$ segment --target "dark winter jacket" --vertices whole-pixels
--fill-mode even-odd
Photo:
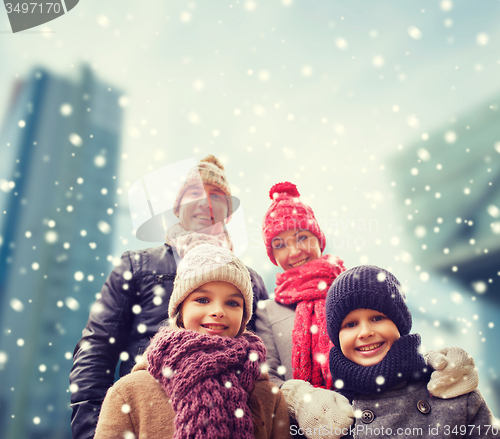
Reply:
[[[75,348],[73,359],[74,363],[70,376],[71,390],[71,406],[73,410],[71,424],[74,439],[89,439],[93,438],[101,405],[108,389],[113,385],[116,366],[121,359],[119,373],[120,377],[130,372],[135,363],[136,356],[142,354],[162,322],[168,318],[168,307],[176,272],[176,264],[171,246],[165,245],[138,251],[125,252],[122,256],[120,264],[113,269],[101,290],[100,296],[93,306],[81,339]],[[256,272],[249,268],[254,294],[254,311],[258,301],[269,299],[263,280]],[[249,329],[255,330],[253,318],[249,323]]]

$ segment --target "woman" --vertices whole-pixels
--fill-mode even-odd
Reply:
[[[270,191],[271,204],[263,219],[263,237],[269,259],[285,271],[277,274],[274,300],[266,300],[256,311],[256,331],[266,345],[270,379],[280,387],[285,397],[290,415],[298,422],[300,429],[308,437],[314,437],[314,428],[329,427],[322,432],[324,437],[332,438],[339,437],[335,430],[341,431],[353,424],[354,416],[351,405],[347,399],[338,393],[330,390],[334,388],[329,371],[328,357],[331,346],[326,329],[325,302],[328,289],[339,274],[345,271],[343,261],[336,256],[322,255],[326,242],[312,209],[300,201],[300,194],[294,184],[287,182],[274,185]],[[460,348],[450,348],[428,356],[431,365],[435,370],[429,383],[429,389],[437,397],[468,393],[477,387],[478,377],[472,361]],[[454,389],[450,392],[450,382],[457,383],[453,385]],[[462,379],[464,369],[467,380]]]

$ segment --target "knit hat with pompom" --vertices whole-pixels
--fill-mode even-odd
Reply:
[[[215,186],[220,189],[223,193],[227,195],[226,199],[228,206],[228,217],[233,213],[233,206],[230,187],[225,176],[223,164],[214,156],[210,154],[201,160],[199,164],[191,169],[188,174],[184,183],[179,190],[174,206],[174,214],[179,217],[179,211],[182,198],[186,189],[192,185],[200,182],[200,176],[202,184],[207,184]]]
[[[318,239],[320,244],[321,252],[323,252],[326,244],[325,236],[321,230],[312,210],[309,206],[300,201],[300,194],[295,184],[288,182],[276,183],[270,190],[269,195],[273,202],[264,216],[262,230],[263,237],[267,253],[272,263],[278,265],[273,254],[272,240],[281,233],[285,231],[298,229],[307,230],[314,234]]]

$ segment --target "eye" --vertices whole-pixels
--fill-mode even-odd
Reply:
[[[344,327],[345,328],[352,328],[356,326],[356,323],[354,322],[349,322],[345,324]]]
[[[203,297],[198,297],[200,298],[196,298],[195,301],[196,302],[201,304],[205,304],[209,303],[209,300],[207,298]]]
[[[374,321],[380,321],[384,319],[385,317],[381,315],[376,315],[378,316],[375,316],[371,319]]]
[[[219,194],[211,194],[210,197],[215,200],[220,201],[222,198],[223,197]]]
[[[272,247],[275,249],[279,249],[283,248],[284,244],[282,240],[274,240],[272,243]]]
[[[203,193],[203,189],[199,187],[195,186],[190,188],[186,191],[187,195],[192,196],[199,196]]]
[[[227,302],[227,305],[231,307],[240,307],[240,303],[236,301],[232,300]]]
[[[304,234],[305,235],[299,235],[297,239],[297,241],[301,242],[308,239],[309,238],[308,236]]]

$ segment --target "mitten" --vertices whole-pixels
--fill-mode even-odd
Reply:
[[[328,389],[316,388],[306,381],[293,379],[285,382],[281,387],[290,415],[295,419],[308,438],[317,438],[317,436],[308,436],[307,431],[314,432],[315,428],[322,433],[321,438],[336,439],[346,435],[350,427],[354,422],[354,415],[352,407],[347,398],[336,392]]]
[[[477,388],[479,380],[478,372],[473,359],[466,351],[461,348],[455,347],[432,351],[424,355],[426,363],[434,369],[427,387],[429,392],[434,396],[444,399],[452,398],[469,393]]]

